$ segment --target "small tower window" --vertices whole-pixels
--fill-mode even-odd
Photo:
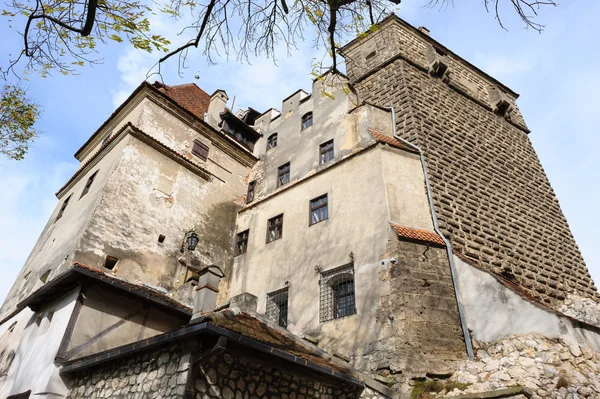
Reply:
[[[267,151],[277,146],[278,134],[276,133],[274,133],[270,135],[267,140]]]
[[[192,151],[193,155],[198,157],[204,161],[206,161],[208,157],[209,149],[209,147],[203,143],[198,140],[194,140]]]
[[[290,179],[290,163],[288,162],[278,168],[278,176],[277,187],[279,187],[287,183],[289,183]]]
[[[266,317],[270,320],[276,323],[282,327],[287,328],[288,320],[288,305],[289,291],[288,287],[281,289],[267,294],[267,300]]]
[[[320,153],[320,164],[325,164],[330,161],[334,160],[334,144],[333,140],[328,141],[328,142],[321,144],[319,149]]]
[[[249,203],[253,201],[255,192],[256,181],[253,181],[249,183],[247,193],[246,199],[246,203]]]
[[[106,256],[104,267],[110,270],[113,270],[117,264],[119,260],[118,258],[110,256]]]
[[[237,234],[235,255],[240,255],[246,253],[248,244],[249,230],[244,231]]]
[[[312,225],[322,221],[328,219],[328,199],[327,194],[321,196],[310,201],[310,218],[309,225]]]
[[[98,171],[97,169],[88,179],[84,188],[80,196],[80,199],[88,193],[90,188],[94,181],[97,175]]]
[[[283,214],[274,217],[268,220],[267,231],[267,238],[266,242],[269,243],[276,240],[282,238],[283,220]]]
[[[59,211],[55,220],[55,222],[60,219],[63,215],[66,208],[72,196],[72,194],[65,199]]]
[[[307,112],[302,118],[302,130],[303,130],[313,125],[313,113],[311,112]]]

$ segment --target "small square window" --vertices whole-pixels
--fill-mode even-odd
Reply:
[[[288,318],[288,306],[289,290],[287,287],[267,294],[267,300],[266,317],[270,320],[276,323],[282,327],[287,328]]]
[[[328,219],[328,198],[327,194],[321,196],[310,201],[309,211],[310,215],[309,225],[312,225],[322,221]]]
[[[110,270],[113,270],[117,264],[119,260],[118,258],[110,256],[106,256],[104,267]]]
[[[192,153],[193,155],[198,157],[204,161],[206,161],[208,157],[209,149],[207,145],[203,143],[198,140],[194,140],[193,144]]]
[[[277,133],[274,133],[270,135],[267,140],[267,151],[271,149],[277,147],[278,135]]]
[[[320,164],[325,164],[330,161],[334,160],[334,144],[333,140],[331,140],[327,142],[320,145],[319,151],[320,159]]]
[[[236,248],[235,255],[240,255],[246,253],[248,244],[249,230],[247,230],[237,234],[236,243]]]
[[[246,197],[246,203],[249,203],[253,201],[255,192],[256,181],[253,181],[249,183]]]
[[[96,170],[88,179],[80,196],[80,199],[88,193],[91,186],[98,172],[98,170]]]
[[[159,234],[158,241],[158,242],[162,244],[162,242],[163,244],[166,238],[166,236],[162,234]]]
[[[283,222],[283,214],[282,214],[268,220],[267,231],[267,238],[266,242],[268,243],[276,240],[282,238]]]
[[[313,113],[311,112],[307,112],[302,118],[302,130],[303,130],[313,125]]]
[[[288,162],[278,168],[278,176],[277,187],[279,187],[290,182],[290,163]]]

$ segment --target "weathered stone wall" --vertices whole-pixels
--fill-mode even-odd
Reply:
[[[600,355],[591,349],[579,346],[575,343],[568,344],[560,339],[550,339],[538,334],[527,334],[507,337],[493,343],[475,343],[476,353],[475,361],[465,361],[460,364],[457,371],[451,378],[456,381],[470,385],[464,392],[454,391],[450,395],[497,390],[503,388],[519,385],[530,389],[533,393],[532,398],[600,398]]]
[[[379,278],[389,284],[389,293],[383,296],[375,309],[377,320],[382,329],[380,341],[363,358],[368,358],[366,369],[370,374],[377,375],[378,380],[387,384],[404,394],[408,393],[410,380],[423,377],[428,373],[443,373],[453,370],[459,360],[465,359],[466,353],[450,271],[445,248],[401,240],[390,232],[390,257],[396,259],[396,263],[390,262],[387,269],[379,274]]]
[[[390,47],[383,51],[389,56],[400,53],[412,62],[399,57],[367,76],[353,69],[349,71],[351,80],[361,78],[354,83],[360,94],[360,98],[384,106],[393,105],[396,109],[398,134],[424,149],[431,182],[436,212],[442,231],[451,241],[456,252],[496,273],[512,276],[525,292],[543,302],[558,307],[569,291],[596,300],[599,296],[553,191],[526,133],[508,120],[492,112],[485,101],[480,98],[482,91],[475,88],[475,94],[463,91],[428,74],[422,64],[423,53],[414,45],[401,46],[402,40],[416,41],[418,35],[405,29],[391,39],[378,45]],[[395,24],[388,24],[379,30],[394,29]],[[367,52],[368,48],[361,50],[360,45],[353,52]],[[372,69],[379,66],[374,62],[368,66]],[[405,35],[412,35],[412,39],[405,39]]]
[[[288,371],[290,366],[279,361],[268,362],[237,351],[228,349],[225,353],[202,360],[196,364],[189,362],[202,348],[202,341],[197,340],[175,343],[159,349],[101,365],[95,368],[81,371],[72,377],[70,392],[66,399],[127,398],[146,398],[183,399],[187,390],[196,399],[221,398],[228,399],[241,398],[264,399],[307,399],[311,398],[330,399],[350,399],[360,397],[362,388],[312,373],[306,375]],[[366,397],[376,397],[371,391]]]

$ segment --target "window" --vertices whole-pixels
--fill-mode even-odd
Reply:
[[[267,294],[267,300],[266,317],[270,320],[276,323],[282,327],[287,328],[288,318],[288,305],[289,291],[288,287],[281,289]]]
[[[98,170],[96,170],[88,179],[84,188],[80,196],[80,199],[88,193],[91,186],[98,172]]]
[[[203,143],[198,140],[194,140],[192,151],[192,154],[198,157],[204,161],[206,161],[208,157],[209,149],[209,147]]]
[[[310,205],[309,210],[310,216],[309,225],[312,225],[322,221],[328,219],[328,199],[327,194],[321,196],[310,201]]]
[[[55,222],[61,218],[72,196],[72,194],[65,199],[59,211],[55,220]]]
[[[267,151],[277,146],[278,134],[276,133],[274,133],[270,135],[267,140]]]
[[[330,270],[322,272],[320,282],[320,322],[323,322],[352,315],[356,313],[354,275],[354,265],[352,263]]]
[[[283,214],[282,214],[268,220],[267,231],[267,238],[266,242],[268,243],[276,240],[282,238],[283,218]]]
[[[279,187],[287,183],[289,183],[290,179],[290,164],[289,162],[279,167],[278,172],[278,178],[277,187]]]
[[[248,238],[249,234],[249,230],[247,230],[237,234],[236,245],[236,250],[234,254],[239,255],[243,254],[247,252]]]
[[[160,244],[164,243],[166,236],[162,234],[159,234],[158,241],[158,243],[162,243]]]
[[[112,271],[117,264],[119,260],[118,258],[111,256],[106,256],[104,267]]]
[[[307,112],[302,118],[302,130],[303,130],[313,125],[313,116],[312,112]]]
[[[330,161],[334,159],[334,145],[333,140],[331,140],[327,142],[320,145],[320,164],[325,164]]]
[[[249,183],[248,188],[246,199],[246,203],[249,203],[253,201],[254,199],[254,195],[255,191],[256,181],[253,181]]]

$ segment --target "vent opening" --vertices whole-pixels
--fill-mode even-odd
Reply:
[[[105,262],[104,267],[110,270],[113,270],[117,263],[118,263],[119,259],[115,257],[109,256],[107,256],[105,260]]]

